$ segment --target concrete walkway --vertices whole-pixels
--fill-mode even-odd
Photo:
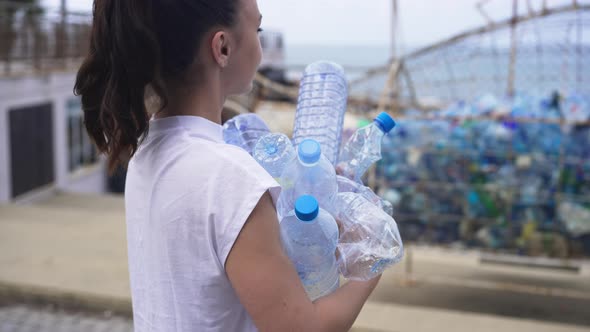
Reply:
[[[363,310],[352,331],[367,331],[455,331],[536,331],[589,331],[590,324],[590,277],[582,274],[525,268],[481,265],[476,253],[446,252],[440,249],[414,248],[413,253],[413,274],[408,278],[404,271],[404,263],[385,274],[370,301]],[[125,315],[130,313],[129,281],[127,272],[124,206],[122,197],[61,194],[37,204],[27,206],[9,205],[0,207],[0,305],[11,301],[41,303],[54,303],[65,308],[113,312]]]

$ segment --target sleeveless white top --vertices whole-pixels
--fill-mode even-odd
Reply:
[[[223,143],[221,125],[196,116],[177,116],[150,121],[149,134],[129,163],[125,197],[129,265],[135,332],[256,331],[254,324],[232,288],[225,271],[225,262],[242,227],[263,194],[268,190],[276,200],[280,186],[245,150]]]

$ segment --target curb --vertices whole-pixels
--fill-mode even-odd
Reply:
[[[5,282],[0,280],[0,307],[17,304],[22,304],[35,307],[46,306],[52,305],[57,309],[68,311],[102,315],[106,313],[110,315],[132,319],[132,307],[130,299],[104,296],[100,296],[92,294],[66,291],[54,288],[48,288]],[[387,331],[359,326],[353,326],[349,332],[387,332]]]
[[[0,306],[19,304],[23,304],[33,306],[46,306],[50,305],[68,311],[102,314],[107,313],[117,316],[132,318],[132,307],[130,298],[119,298],[79,292],[74,292],[62,290],[54,288],[48,288],[0,281]]]
[[[521,256],[504,254],[482,253],[480,256],[480,262],[482,263],[517,266],[531,268],[535,268],[555,270],[560,270],[570,272],[577,274],[581,273],[583,266],[583,261],[574,259],[563,259],[555,258],[537,257]]]

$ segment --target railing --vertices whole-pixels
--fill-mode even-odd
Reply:
[[[86,55],[89,47],[89,41],[91,16],[87,13],[68,12],[64,13],[45,9],[34,5],[25,5],[16,2],[2,1],[0,5],[0,77],[13,77],[43,74],[58,71],[70,71],[79,64],[81,59]]]

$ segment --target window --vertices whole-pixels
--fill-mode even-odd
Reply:
[[[98,161],[96,148],[91,141],[86,131],[83,120],[83,115],[80,98],[73,98],[67,101],[68,131],[69,163],[69,170],[72,172],[82,167],[94,164]]]

